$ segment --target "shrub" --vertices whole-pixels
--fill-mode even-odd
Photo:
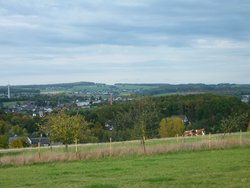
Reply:
[[[6,135],[0,135],[0,148],[7,148],[8,146],[8,139]]]
[[[14,140],[13,140],[11,144],[10,145],[11,148],[18,148],[29,147],[30,145],[27,140],[26,138],[18,138]]]
[[[23,148],[23,144],[21,139],[19,138],[14,140],[13,140],[10,145],[11,148]]]

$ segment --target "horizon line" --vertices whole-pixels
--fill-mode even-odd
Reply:
[[[97,84],[114,85],[122,84],[135,85],[146,85],[144,84],[151,85],[200,85],[198,84],[205,85],[250,85],[250,83],[231,83],[227,82],[217,83],[204,83],[200,82],[182,83],[176,83],[158,82],[126,82],[108,83],[97,82],[89,81],[77,81],[75,82],[65,82],[47,83],[29,84],[10,84],[10,82],[9,81],[7,85],[0,85],[0,87],[15,86],[37,86],[54,85],[69,84],[86,83]]]

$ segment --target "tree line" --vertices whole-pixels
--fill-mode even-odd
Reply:
[[[172,117],[179,117],[184,115],[188,118],[188,122],[185,125],[184,129],[193,129],[204,128],[206,132],[217,133],[228,131],[235,131],[239,130],[246,131],[250,115],[250,108],[249,104],[242,103],[238,98],[229,96],[223,96],[211,94],[200,94],[196,95],[177,95],[157,97],[145,97],[129,102],[110,106],[106,106],[94,109],[80,111],[79,113],[83,115],[87,120],[93,124],[94,129],[101,129],[97,136],[99,141],[107,141],[105,126],[105,123],[109,121],[113,125],[112,136],[116,141],[138,139],[143,133],[148,138],[155,138],[160,137],[159,130],[159,124],[163,118]],[[232,117],[241,117],[242,120],[238,123],[237,128],[227,130],[222,127],[223,121],[229,119]]]
[[[250,117],[250,104],[242,103],[237,97],[224,96],[209,94],[199,94],[195,95],[177,95],[157,97],[141,97],[132,101],[119,103],[112,105],[108,105],[87,109],[78,110],[71,108],[65,109],[62,111],[54,112],[44,118],[35,118],[24,115],[0,112],[0,138],[4,136],[8,137],[14,134],[31,135],[38,135],[42,132],[46,136],[50,138],[50,140],[55,142],[60,141],[66,145],[77,142],[85,143],[86,142],[106,142],[111,138],[115,141],[120,141],[147,138],[156,138],[172,136],[180,134],[185,130],[203,128],[208,132],[215,133],[224,133],[242,130],[243,131],[247,130]],[[187,117],[187,121],[183,121],[183,117]],[[15,129],[20,128],[19,130],[12,130]]]

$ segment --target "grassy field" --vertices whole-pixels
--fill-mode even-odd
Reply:
[[[59,188],[68,187],[103,188],[130,187],[171,187],[213,187],[234,187],[245,188],[250,187],[250,148],[235,148],[233,149],[199,151],[194,151],[160,154],[140,156],[114,157],[92,160],[58,163],[49,163],[18,166],[6,166],[0,168],[0,187],[61,187]]]
[[[85,160],[88,159],[98,159],[113,156],[111,157],[136,155],[138,156],[148,154],[171,153],[181,151],[193,151],[204,150],[221,149],[237,147],[250,147],[250,132],[239,133],[223,134],[218,134],[201,136],[185,137],[166,138],[158,139],[152,139],[146,140],[145,145],[145,150],[140,140],[129,141],[121,142],[103,143],[85,144],[78,144],[76,149],[76,145],[70,145],[66,151],[64,145],[58,146],[53,146],[53,148],[47,147],[43,147],[39,148],[35,147],[28,148],[14,149],[4,149],[0,150],[0,166],[13,165],[17,165],[48,162],[63,161]]]

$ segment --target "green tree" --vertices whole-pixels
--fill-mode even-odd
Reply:
[[[246,123],[247,125],[246,121],[248,116],[247,114],[242,114],[240,115],[236,114],[234,115],[226,117],[228,118],[223,118],[221,121],[221,128],[224,133],[224,134],[238,131],[242,130],[246,130]]]
[[[131,107],[130,112],[131,116],[127,118],[132,119],[134,123],[133,132],[134,138],[142,138],[144,137],[153,138],[159,135],[157,131],[158,127],[158,113],[156,108],[155,103],[150,97],[143,97],[136,101],[135,102],[134,106]]]
[[[62,111],[57,114],[52,114],[49,116],[45,125],[40,126],[41,131],[45,133],[50,139],[53,143],[53,141],[59,141],[65,144],[66,149],[70,143],[77,142],[80,140],[82,140],[86,139],[86,135],[85,135],[87,128],[88,123],[79,115],[72,116],[68,115],[64,112],[63,113]]]
[[[78,115],[72,116],[70,118],[71,124],[72,138],[74,142],[80,142],[84,143],[87,142],[91,142],[96,139],[94,139],[91,131],[89,127],[90,124],[81,116],[77,114]]]
[[[3,135],[8,133],[11,127],[10,126],[6,121],[0,120],[0,134]]]
[[[27,130],[24,128],[22,128],[18,125],[14,125],[16,126],[12,126],[9,132],[10,135],[27,136],[28,135]]]
[[[180,118],[178,117],[170,117],[166,118],[163,118],[160,123],[160,126],[159,131],[160,137],[173,137],[177,135],[181,135],[183,132],[185,128],[184,124]]]
[[[8,146],[8,139],[6,135],[0,135],[0,148],[7,148]]]

